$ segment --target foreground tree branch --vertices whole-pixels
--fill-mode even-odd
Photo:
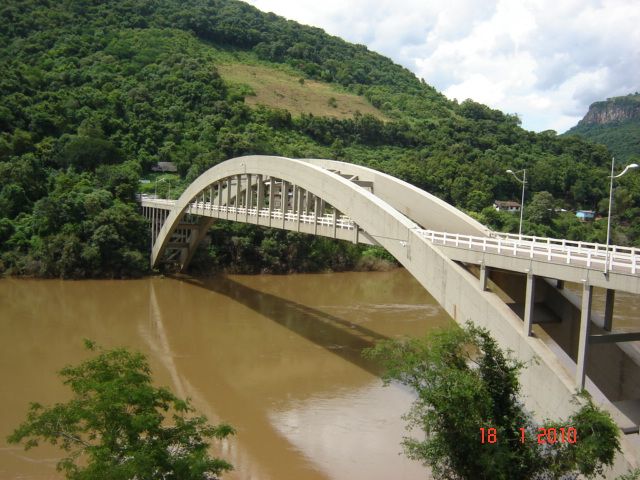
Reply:
[[[403,445],[407,455],[430,466],[437,478],[460,480],[561,479],[576,478],[578,474],[591,478],[603,473],[605,467],[612,464],[619,447],[618,429],[609,414],[598,408],[584,391],[574,398],[580,407],[570,418],[538,424],[525,409],[519,396],[520,390],[518,374],[524,365],[502,351],[487,330],[468,324],[463,328],[456,328],[435,332],[424,339],[392,340],[381,342],[365,352],[366,356],[380,360],[386,368],[385,382],[397,381],[412,388],[418,396],[405,417],[410,429],[421,429],[425,434],[424,439],[404,438]],[[539,432],[549,432],[549,437],[538,437]]]
[[[10,443],[24,442],[26,449],[37,446],[40,440],[59,446],[70,454],[58,463],[57,467],[73,480],[96,479],[175,479],[196,480],[211,479],[233,468],[225,460],[210,457],[208,439],[224,439],[235,432],[228,424],[209,425],[205,417],[196,415],[188,400],[182,400],[166,389],[153,386],[150,368],[144,355],[121,349],[109,350],[99,350],[97,356],[78,365],[64,368],[60,373],[74,395],[70,401],[47,408],[35,403],[31,404],[25,421],[8,438]],[[92,342],[87,342],[87,349],[98,350]]]

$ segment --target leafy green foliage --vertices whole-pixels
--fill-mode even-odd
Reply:
[[[426,439],[405,438],[403,445],[408,456],[429,465],[438,478],[455,479],[508,479],[561,478],[565,475],[578,472],[590,478],[602,472],[604,466],[611,465],[619,448],[618,429],[609,415],[596,407],[587,396],[578,397],[583,405],[567,420],[545,423],[544,428],[575,427],[578,441],[573,443],[538,444],[537,439],[538,426],[520,401],[518,374],[524,365],[503,352],[486,330],[468,324],[464,329],[454,328],[434,333],[424,339],[392,340],[381,342],[364,354],[380,360],[386,368],[384,382],[398,381],[415,391],[417,398],[406,417],[409,428],[418,428],[424,432]],[[481,441],[480,428],[495,429],[497,441],[493,443]],[[526,429],[525,442],[521,441],[521,428]]]
[[[0,85],[0,226],[0,269],[11,273],[56,276],[130,276],[142,273],[141,263],[124,258],[131,255],[140,259],[148,257],[148,245],[140,238],[116,238],[131,227],[119,225],[122,215],[106,215],[94,226],[95,213],[82,208],[73,215],[68,210],[85,203],[68,198],[95,190],[105,210],[119,202],[136,211],[133,194],[158,160],[175,162],[182,181],[171,184],[171,196],[208,168],[228,158],[248,154],[274,154],[295,157],[328,157],[367,165],[406,180],[488,221],[500,220],[501,229],[517,231],[517,223],[479,214],[496,199],[519,199],[519,185],[503,172],[506,168],[531,170],[527,202],[533,192],[548,191],[564,209],[601,209],[601,200],[608,197],[607,175],[610,156],[605,148],[573,137],[559,137],[553,132],[533,133],[521,129],[518,118],[472,101],[451,102],[405,69],[360,45],[351,45],[316,28],[300,25],[234,0],[85,1],[45,2],[34,0],[6,0],[0,8],[0,57],[4,70]],[[246,62],[291,73],[293,80],[308,78],[335,84],[343,91],[363,96],[390,120],[359,114],[339,120],[259,106],[251,109],[243,100],[251,91],[223,81],[215,67],[221,63]],[[640,245],[640,228],[631,221],[640,209],[640,182],[637,175],[628,175],[616,184],[628,193],[613,222],[617,241]],[[526,232],[560,236],[562,230],[555,220],[531,218],[526,223]],[[307,266],[293,265],[293,269],[324,269],[319,253],[313,261],[297,256]],[[596,224],[572,229],[572,235],[599,236]],[[81,175],[83,189],[73,181],[57,184],[65,175],[70,179]],[[61,207],[60,220],[44,212]],[[272,258],[274,247],[267,242],[263,251]],[[316,248],[325,249],[323,242],[308,240]],[[274,271],[290,270],[292,265],[273,267]],[[277,234],[247,233],[243,238]],[[97,238],[89,233],[103,226]],[[106,200],[102,191],[110,192],[113,200]],[[113,248],[107,248],[110,237],[116,240]],[[143,222],[134,212],[134,224]],[[224,255],[235,256],[231,247]]]
[[[350,270],[359,267],[359,261],[365,248],[348,242],[338,242],[322,237],[309,237],[303,234],[281,230],[257,228],[247,224],[220,221],[215,223],[211,231],[212,239],[211,245],[200,248],[193,263],[193,269],[199,273],[208,273],[223,270],[233,273],[270,273],[279,274],[299,272],[310,272],[327,270],[338,271]]]
[[[99,351],[97,356],[78,365],[64,368],[60,374],[73,393],[72,399],[65,403],[47,407],[32,402],[25,421],[9,437],[9,443],[24,442],[27,449],[38,446],[41,440],[58,446],[69,454],[58,463],[58,469],[64,472],[68,479],[185,479],[202,480],[232,469],[231,465],[223,460],[210,457],[208,451],[208,439],[223,439],[234,433],[233,428],[225,424],[210,426],[204,416],[193,416],[194,411],[189,402],[178,398],[166,389],[153,386],[150,368],[144,355],[121,349]],[[95,350],[95,345],[87,341],[88,348]]]

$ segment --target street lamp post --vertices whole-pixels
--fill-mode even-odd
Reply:
[[[524,210],[524,200],[526,181],[526,169],[522,169],[523,175],[523,180],[519,179],[514,171],[509,169],[505,172],[512,175],[516,180],[522,184],[522,189],[521,210],[520,214],[519,233],[519,237],[523,236],[522,235],[523,212]]]
[[[604,274],[607,275],[609,270],[609,262],[610,254],[609,250],[610,244],[610,240],[611,218],[612,214],[613,194],[613,181],[615,178],[619,178],[626,174],[629,170],[633,169],[638,168],[638,164],[633,163],[626,166],[623,171],[619,174],[614,176],[615,161],[615,157],[612,157],[611,171],[610,180],[610,190],[608,212],[607,228],[606,247],[606,257],[604,269]]]

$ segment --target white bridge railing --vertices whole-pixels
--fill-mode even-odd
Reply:
[[[256,208],[251,208],[215,205],[208,202],[191,202],[188,207],[188,212],[196,214],[204,210],[223,214],[238,215],[265,218],[269,218],[282,220],[283,212],[275,209],[270,212],[268,208],[263,208],[259,210]],[[330,214],[318,215],[299,213],[289,210],[284,213],[285,217],[285,221],[298,221],[305,224],[314,224],[332,227],[334,226],[334,217]],[[335,218],[335,226],[340,229],[353,230],[356,228],[356,224],[348,216],[340,215]]]
[[[514,240],[523,243],[533,243],[537,245],[558,246],[565,248],[573,248],[581,250],[585,250],[590,249],[597,253],[602,253],[606,255],[606,245],[597,243],[580,241],[523,235],[497,232],[492,232],[490,237]],[[618,254],[640,255],[640,248],[613,245],[609,245],[609,253]]]
[[[604,271],[606,262],[610,271],[635,275],[640,274],[640,249],[615,245],[609,246],[609,256],[605,245],[595,243],[495,232],[487,237],[473,236],[451,233],[417,229],[419,235],[433,244],[495,254],[568,265]],[[249,217],[270,218],[282,221],[283,212],[279,209],[261,209],[218,205],[207,202],[194,201],[188,205],[187,211],[192,214],[203,214],[207,211],[216,212],[217,216],[225,214]],[[335,217],[331,214],[319,215],[300,213],[289,210],[284,213],[284,221],[289,221],[333,227]],[[335,218],[335,228],[353,230],[357,225],[348,216],[340,215]],[[157,199],[146,198],[146,202],[160,206],[172,207],[176,200]]]
[[[640,256],[637,249],[630,247],[610,246],[608,258],[606,246],[599,244],[547,238],[515,235],[493,232],[491,237],[480,237],[427,230],[418,230],[420,235],[434,244],[477,251],[536,260],[604,270],[605,265],[608,261],[608,270],[623,273],[629,273],[633,275],[640,273]]]

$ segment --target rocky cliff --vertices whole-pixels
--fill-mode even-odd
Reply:
[[[640,94],[636,93],[625,96],[610,98],[605,101],[596,102],[591,105],[587,114],[576,126],[566,132],[565,135],[578,135],[588,139],[593,142],[606,145],[618,161],[636,161],[640,159]]]
[[[591,105],[588,112],[578,125],[599,125],[622,122],[629,120],[640,120],[640,94],[636,93],[625,96],[610,98],[605,101],[596,102]]]

